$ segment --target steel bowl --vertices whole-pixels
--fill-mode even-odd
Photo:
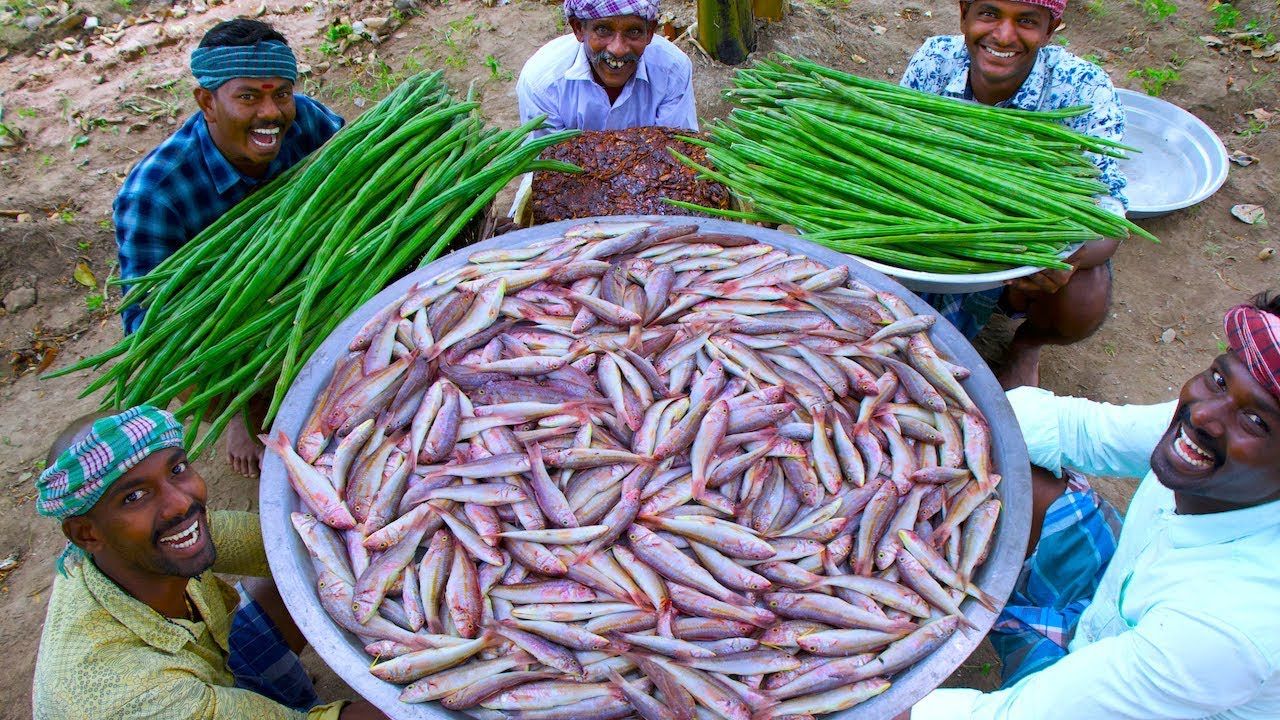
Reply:
[[[1155,217],[1198,204],[1215,193],[1227,180],[1229,165],[1227,150],[1215,132],[1193,114],[1169,102],[1133,90],[1116,89],[1127,115],[1124,143],[1143,151],[1119,162],[1128,181],[1129,219]]]
[[[299,510],[301,504],[288,483],[280,457],[269,452],[262,465],[259,509],[264,540],[273,577],[292,617],[318,655],[352,688],[395,720],[464,720],[464,715],[434,703],[406,704],[397,700],[401,687],[379,680],[369,673],[370,660],[356,638],[338,627],[321,608],[315,588],[316,577],[308,553],[291,525],[290,513]],[[989,558],[976,575],[977,583],[995,598],[1007,598],[1020,571],[1029,532],[1031,502],[1030,467],[1024,441],[1011,408],[994,376],[963,336],[943,318],[938,320],[931,335],[939,349],[973,372],[963,386],[984,413],[992,429],[994,469],[1004,477],[998,492],[1005,503]],[[466,264],[468,255],[479,250],[519,247],[561,234],[565,229],[588,220],[572,220],[511,232],[443,257],[389,286],[342,322],[305,365],[286,396],[273,428],[295,439],[353,335],[367,319],[418,280],[432,278]],[[980,630],[960,630],[936,652],[901,675],[887,692],[853,709],[829,716],[832,720],[891,718],[906,710],[948,677],[973,652],[997,616],[968,598],[962,608]],[[830,266],[848,265],[853,276],[875,288],[899,294],[917,313],[935,313],[928,305],[890,279],[847,256],[784,233],[735,222],[673,216],[621,216],[598,219],[613,222],[653,220],[669,224],[697,223],[705,230],[746,235],[791,253],[803,254]]]
[[[1000,287],[1008,281],[1032,275],[1044,269],[1037,266],[1022,266],[994,272],[970,274],[952,274],[928,272],[902,268],[859,257],[857,260],[869,267],[892,278],[906,288],[915,292],[956,294],[973,293]]]

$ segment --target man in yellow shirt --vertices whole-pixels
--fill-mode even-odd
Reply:
[[[146,405],[68,428],[50,453],[56,458],[37,480],[37,511],[60,520],[69,543],[60,560],[36,662],[32,713],[37,720],[241,719],[380,720],[386,717],[365,701],[317,706],[316,695],[296,656],[304,643],[270,582],[246,582],[239,593],[213,573],[221,572],[266,578],[268,570],[257,514],[239,512],[206,512],[206,482],[189,464],[183,449],[182,428],[169,413]]]

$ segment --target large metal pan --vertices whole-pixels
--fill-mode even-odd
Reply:
[[[1125,108],[1127,117],[1125,143],[1141,150],[1119,163],[1128,181],[1127,193],[1130,203],[1128,217],[1134,219],[1155,217],[1198,204],[1212,195],[1224,184],[1228,176],[1229,166],[1227,151],[1217,134],[1196,116],[1172,103],[1131,90],[1117,89],[1117,94]]]
[[[269,453],[262,466],[259,512],[271,570],[292,617],[319,655],[344,681],[389,716],[398,720],[465,720],[465,716],[434,703],[411,705],[398,701],[400,689],[369,674],[370,661],[357,640],[334,624],[322,609],[315,590],[315,576],[309,556],[290,523],[290,513],[299,509],[299,501],[288,484],[280,458]],[[999,490],[1005,505],[990,556],[975,578],[980,586],[997,598],[1007,597],[1019,573],[1028,537],[1031,502],[1029,461],[1023,439],[1011,409],[997,381],[968,341],[942,318],[933,328],[934,343],[955,361],[973,370],[964,387],[989,420],[993,437],[994,467],[1004,478]],[[294,440],[353,334],[370,316],[417,280],[431,278],[466,264],[466,257],[476,250],[519,247],[561,234],[567,228],[587,220],[574,220],[530,228],[496,237],[442,258],[394,283],[347,318],[312,356],[288,392],[271,432],[281,430]],[[905,710],[945,680],[976,647],[996,616],[970,599],[962,606],[968,616],[982,631],[960,631],[932,655],[898,677],[889,691],[851,710],[829,716],[830,720],[889,719]],[[932,309],[901,286],[850,257],[781,232],[733,222],[669,216],[620,216],[599,219],[611,221],[655,220],[671,224],[697,223],[707,230],[747,235],[791,253],[803,254],[828,265],[849,265],[852,275],[874,287],[896,293],[920,313],[933,313]]]

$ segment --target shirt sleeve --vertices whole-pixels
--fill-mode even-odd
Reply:
[[[114,202],[113,220],[115,228],[121,279],[126,281],[146,275],[183,245],[186,239],[186,225],[181,216],[159,194],[140,192],[122,192]],[[123,310],[123,321],[126,334],[135,331],[140,324],[144,313],[143,308],[135,304]],[[121,291],[126,293],[130,286],[126,282]]]
[[[299,95],[296,102],[299,108],[299,115],[303,122],[302,148],[304,155],[312,153],[326,142],[344,126],[345,122],[341,116],[321,103],[307,96]]]
[[[1169,426],[1177,402],[1146,406],[1133,405],[1119,406],[1073,397],[1060,397],[1040,388],[1020,387],[1007,393],[1027,445],[1031,463],[1059,474],[1063,467],[1071,467],[1087,474],[1141,478],[1150,470],[1150,454]]]
[[[1249,702],[1264,686],[1272,671],[1265,657],[1246,636],[1227,624],[1169,609],[1162,609],[1146,614],[1136,628],[1078,650],[1005,690],[986,694],[971,690],[936,690],[914,707],[911,720],[1039,720],[1052,717],[1068,717],[1074,720],[1131,720],[1205,718]]]
[[[270,575],[261,529],[259,516],[255,513],[235,511],[215,511],[209,513],[210,532],[216,551],[216,559],[212,570],[216,573],[262,577]]]
[[[119,712],[110,715],[117,720],[171,720],[175,718],[188,718],[192,720],[242,720],[246,718],[257,720],[337,720],[345,701],[314,707],[308,713],[294,710],[251,690],[207,684],[187,673],[172,671],[164,674],[158,683],[132,697]]]
[[[546,119],[543,128],[530,133],[528,137],[532,139],[557,131],[565,129],[566,124],[559,111],[559,107],[551,87],[535,88],[523,72],[517,83],[517,97],[521,124],[527,123],[539,115],[545,115]]]
[[[1089,64],[1092,71],[1088,80],[1081,79],[1078,83],[1081,104],[1086,104],[1091,108],[1086,114],[1067,120],[1067,125],[1077,131],[1094,137],[1123,143],[1126,129],[1126,112],[1110,79],[1101,68]],[[1099,180],[1108,187],[1110,198],[1120,205],[1120,216],[1128,206],[1128,199],[1125,190],[1128,184],[1116,158],[1110,156],[1088,153],[1088,157],[1098,168],[1101,174]],[[1115,213],[1115,205],[1104,203],[1104,207]]]
[[[939,52],[939,43],[946,38],[935,37],[926,40],[913,56],[909,62],[900,81],[900,86],[911,89],[935,94],[940,92],[946,81],[943,65],[944,61],[943,55]]]
[[[655,124],[659,126],[685,129],[697,131],[699,127],[696,114],[695,97],[692,81],[692,64],[682,55],[683,62],[679,64],[668,86],[668,91],[657,107],[655,115]]]

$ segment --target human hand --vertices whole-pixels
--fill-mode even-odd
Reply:
[[[1068,270],[1048,269],[1032,275],[1010,281],[1010,287],[1021,293],[1037,295],[1050,295],[1056,293],[1069,282],[1076,270],[1075,266]]]

